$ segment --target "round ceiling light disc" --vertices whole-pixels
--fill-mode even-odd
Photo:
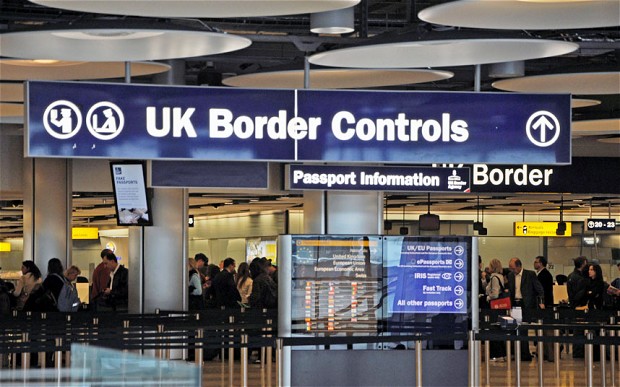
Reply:
[[[57,61],[11,60],[0,60],[0,80],[17,80],[22,81],[30,79],[45,80],[83,80],[102,79],[121,78],[125,77],[125,62],[79,62]],[[169,71],[171,67],[167,64],[150,62],[131,62],[130,67],[132,77],[156,74]]]
[[[590,72],[588,73],[573,73],[532,76],[502,80],[494,82],[492,86],[498,89],[507,91],[526,92],[570,93],[580,95],[620,94],[620,72]]]
[[[309,59],[310,63],[317,65],[336,67],[365,68],[415,68],[471,65],[515,61],[549,57],[563,55],[577,50],[579,46],[574,43],[546,40],[522,39],[469,39],[467,40],[444,40],[405,42],[371,45],[335,50],[312,55]]]
[[[599,105],[601,104],[601,100],[588,99],[572,98],[571,101],[571,108],[575,109],[576,108],[581,108]]]
[[[66,30],[48,30],[4,33],[0,35],[0,56],[29,59],[43,59],[74,61],[135,61],[183,58],[217,54],[239,50],[248,47],[252,41],[243,37],[221,33],[194,31],[146,29],[80,29]]]
[[[351,7],[357,5],[361,0],[325,0],[321,1],[311,0],[177,0],[125,0],[30,0],[34,3],[49,7],[91,13],[153,17],[206,18],[211,17],[215,18],[236,17],[254,17],[288,15],[322,12]]]
[[[620,25],[620,2],[615,0],[473,0],[460,0],[434,6],[424,9],[417,14],[420,19],[429,23],[459,27],[512,30],[548,30],[586,28],[613,27]]]
[[[442,80],[451,78],[454,74],[447,71],[423,70],[381,70],[337,69],[327,69],[323,70],[310,70],[310,89],[342,89],[367,88],[403,85]],[[299,89],[304,88],[304,70],[295,70],[291,71],[283,71],[249,74],[225,78],[222,83],[229,86],[250,88]]]
[[[23,83],[10,83],[2,82],[0,85],[0,102],[20,102],[20,103],[24,101],[24,87]]]
[[[572,122],[572,134],[584,136],[607,135],[620,135],[620,118],[614,118],[612,119],[593,120],[575,121]]]

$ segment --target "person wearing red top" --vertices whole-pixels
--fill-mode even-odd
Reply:
[[[100,254],[102,261],[94,270],[92,276],[92,285],[90,295],[90,304],[91,308],[95,309],[97,304],[98,298],[100,298],[102,294],[104,289],[108,286],[108,282],[110,281],[110,270],[105,264],[103,259],[108,253],[113,252],[109,249],[103,249]]]

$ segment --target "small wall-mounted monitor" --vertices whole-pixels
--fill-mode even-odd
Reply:
[[[127,162],[110,162],[112,181],[114,190],[117,224],[120,226],[149,226],[153,225],[152,213],[149,198],[147,194],[145,172],[146,168],[144,163],[139,161],[131,161]]]
[[[419,229],[423,231],[438,231],[440,228],[440,217],[435,214],[426,213],[428,214],[423,214],[419,216]]]

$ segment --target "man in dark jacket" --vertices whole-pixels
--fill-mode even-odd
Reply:
[[[572,308],[582,307],[588,304],[587,288],[588,284],[587,274],[588,262],[587,257],[581,256],[574,259],[574,271],[568,276],[567,287],[567,291],[569,299],[569,303]]]
[[[108,287],[103,290],[103,298],[105,305],[116,311],[126,312],[128,307],[128,270],[123,265],[119,265],[115,254],[110,251],[104,255],[104,262],[110,271],[110,280],[108,283]]]
[[[522,264],[519,258],[512,258],[509,262],[509,266],[510,272],[508,276],[508,287],[510,291],[511,302],[513,306],[521,307],[523,309],[535,309],[538,307],[544,310],[544,291],[542,286],[538,280],[534,271],[523,269]],[[529,350],[529,343],[526,341],[521,341],[521,361],[532,361],[532,356]]]
[[[547,259],[543,256],[537,256],[534,261],[534,266],[537,277],[543,288],[544,292],[544,302],[546,308],[553,308],[554,304],[553,291],[553,277],[547,268]],[[554,358],[553,343],[543,343],[543,348],[544,360],[553,362]],[[544,336],[552,336],[553,332],[549,330],[544,330]]]
[[[214,294],[215,304],[218,308],[222,306],[229,307],[239,307],[238,301],[239,303],[241,301],[241,297],[235,283],[234,276],[235,268],[236,264],[234,259],[229,257],[224,260],[223,265],[223,270],[214,277],[211,287]]]

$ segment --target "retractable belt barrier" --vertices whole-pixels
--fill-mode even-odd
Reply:
[[[72,343],[85,343],[122,350],[203,349],[273,347],[278,337],[276,310],[265,310],[213,309],[195,313],[172,311],[138,315],[129,314],[53,313],[18,313],[0,319],[0,354],[11,354],[35,352],[68,351]],[[524,319],[530,318],[543,323],[525,322],[514,329],[502,329],[497,322],[498,317],[506,314],[499,311],[488,311],[488,322],[481,318],[480,330],[474,336],[475,340],[528,341],[613,345],[620,345],[620,325],[609,323],[611,317],[616,317],[616,312],[600,313],[586,313],[569,310],[559,310],[559,319],[553,317],[553,311],[535,316],[524,313]],[[423,340],[467,340],[468,328],[466,323],[459,323],[439,325],[435,323],[392,322],[382,325],[379,332],[365,336],[346,336],[326,335],[322,337],[298,337],[282,338],[284,346],[291,346],[395,342]],[[571,330],[572,336],[519,335],[518,330]],[[598,331],[602,329],[616,334],[614,335],[588,337],[581,332]],[[247,336],[247,340],[242,343],[241,336]],[[265,328],[269,328],[269,335],[265,335]]]

